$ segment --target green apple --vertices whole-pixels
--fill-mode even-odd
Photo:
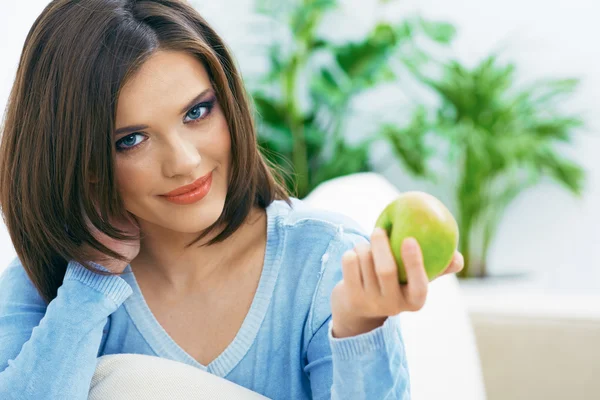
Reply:
[[[422,192],[413,191],[403,193],[383,209],[375,225],[384,229],[387,233],[390,240],[390,245],[398,266],[400,283],[407,283],[407,277],[401,255],[401,247],[404,240],[409,237],[415,238],[420,245],[423,255],[425,270],[430,281],[440,274],[449,265],[458,246],[459,233],[457,223],[453,216],[440,200],[429,194]]]

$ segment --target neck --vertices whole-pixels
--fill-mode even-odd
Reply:
[[[236,266],[243,264],[235,261],[245,259],[244,255],[255,250],[257,246],[265,246],[266,234],[266,212],[259,208],[254,208],[239,228],[224,241],[206,246],[202,246],[216,236],[222,229],[218,229],[188,248],[186,246],[201,234],[179,233],[156,226],[147,227],[142,224],[143,236],[140,245],[140,253],[131,263],[131,267],[136,276],[158,282],[159,287],[172,289],[178,292],[183,292],[199,286],[212,285],[231,275]]]

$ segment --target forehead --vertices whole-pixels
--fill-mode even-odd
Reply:
[[[175,109],[179,112],[179,107],[187,101],[206,89],[211,87],[211,83],[204,65],[192,55],[184,52],[158,51],[153,54],[142,64],[140,68],[125,84],[120,92],[117,105],[117,121],[121,118],[132,113],[142,113],[144,109],[149,111],[149,115],[159,110],[166,111],[164,107]]]

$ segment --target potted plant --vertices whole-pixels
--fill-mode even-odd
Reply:
[[[319,26],[324,16],[338,8],[336,0],[300,0],[288,6],[274,9],[272,3],[264,1],[259,4],[259,11],[269,15],[289,28],[289,43],[275,42],[270,46],[268,71],[258,79],[248,79],[257,114],[259,144],[268,160],[282,171],[289,189],[299,198],[303,198],[319,184],[332,178],[373,169],[369,161],[369,151],[375,141],[388,141],[397,157],[410,173],[416,176],[427,176],[426,162],[430,154],[422,134],[426,115],[416,115],[411,124],[405,127],[387,123],[378,123],[374,134],[356,143],[351,143],[347,137],[348,128],[345,123],[351,101],[362,93],[379,85],[397,80],[411,73],[396,60],[427,60],[427,55],[417,43],[417,39],[440,45],[447,45],[454,36],[454,28],[447,23],[426,21],[418,17],[412,17],[397,23],[380,22],[361,40],[341,44],[330,41],[319,34]]]
[[[582,118],[561,110],[564,99],[574,92],[578,83],[576,79],[542,80],[526,85],[516,84],[514,64],[500,62],[497,56],[490,56],[471,69],[456,61],[443,64],[440,78],[433,78],[422,73],[415,67],[413,71],[427,87],[431,88],[440,98],[439,107],[433,109],[427,123],[422,125],[423,132],[430,131],[442,138],[448,145],[445,155],[447,166],[455,166],[457,181],[455,196],[460,233],[460,250],[465,258],[465,267],[460,276],[485,276],[487,253],[505,209],[517,195],[547,176],[577,196],[582,193],[585,172],[579,165],[559,152],[559,145],[570,144],[577,128],[582,127]],[[420,116],[424,113],[421,107],[417,112]]]

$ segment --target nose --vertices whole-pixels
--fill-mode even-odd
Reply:
[[[202,158],[196,147],[192,141],[186,139],[183,135],[175,134],[169,136],[173,139],[170,139],[167,146],[163,164],[163,173],[166,177],[187,176],[193,176],[198,169]]]

